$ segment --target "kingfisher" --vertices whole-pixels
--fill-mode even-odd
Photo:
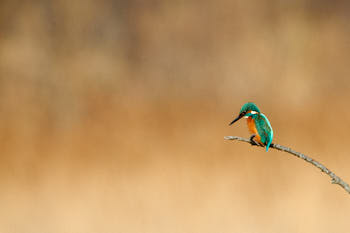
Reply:
[[[248,128],[250,132],[252,135],[250,138],[251,143],[257,145],[266,146],[266,150],[267,152],[272,142],[273,136],[273,130],[269,121],[266,116],[262,113],[261,113],[259,109],[254,103],[250,102],[249,102],[245,104],[244,104],[241,109],[237,118],[236,118],[228,125],[231,125],[243,117],[243,118],[247,118],[247,122]]]

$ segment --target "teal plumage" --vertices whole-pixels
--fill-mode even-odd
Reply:
[[[273,130],[269,121],[265,115],[261,113],[251,114],[252,113],[248,114],[247,115],[247,116],[251,116],[254,121],[256,128],[260,137],[261,142],[265,145],[266,145],[266,150],[267,152],[271,144],[273,137]]]
[[[247,103],[243,105],[240,111],[240,114],[245,113],[252,111],[256,111],[256,112],[260,113],[260,109],[253,103],[251,102],[247,102]]]
[[[268,150],[271,145],[273,137],[273,131],[270,123],[266,116],[262,113],[261,113],[259,109],[254,103],[250,102],[244,104],[241,109],[238,116],[229,124],[231,125],[237,121],[242,118],[247,118],[248,127],[251,133],[253,134],[250,139],[252,143],[252,144],[257,142],[262,146],[266,145],[266,151],[269,151]],[[256,140],[253,139],[255,138]]]

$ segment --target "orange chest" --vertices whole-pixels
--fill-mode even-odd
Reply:
[[[257,135],[258,135],[258,134],[255,124],[254,120],[250,117],[248,117],[247,120],[248,130],[249,128],[250,133]]]

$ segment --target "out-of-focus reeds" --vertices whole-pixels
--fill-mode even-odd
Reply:
[[[0,232],[58,232],[104,233],[108,232],[344,232],[348,227],[349,196],[316,169],[277,151],[266,152],[247,145],[234,144],[223,140],[224,135],[249,136],[244,122],[228,128],[228,124],[244,102],[254,101],[269,118],[274,129],[276,142],[292,147],[321,161],[350,183],[349,160],[347,148],[350,111],[348,104],[350,86],[349,75],[350,46],[349,5],[346,1],[335,2],[317,1],[271,2],[251,1],[112,1],[49,1],[23,2],[4,0],[0,5]]]

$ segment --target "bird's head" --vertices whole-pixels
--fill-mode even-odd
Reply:
[[[251,115],[256,113],[260,113],[260,111],[258,107],[253,103],[251,102],[247,102],[249,103],[244,104],[241,109],[237,118],[236,118],[228,125],[231,125],[243,117],[247,117],[251,116]]]

